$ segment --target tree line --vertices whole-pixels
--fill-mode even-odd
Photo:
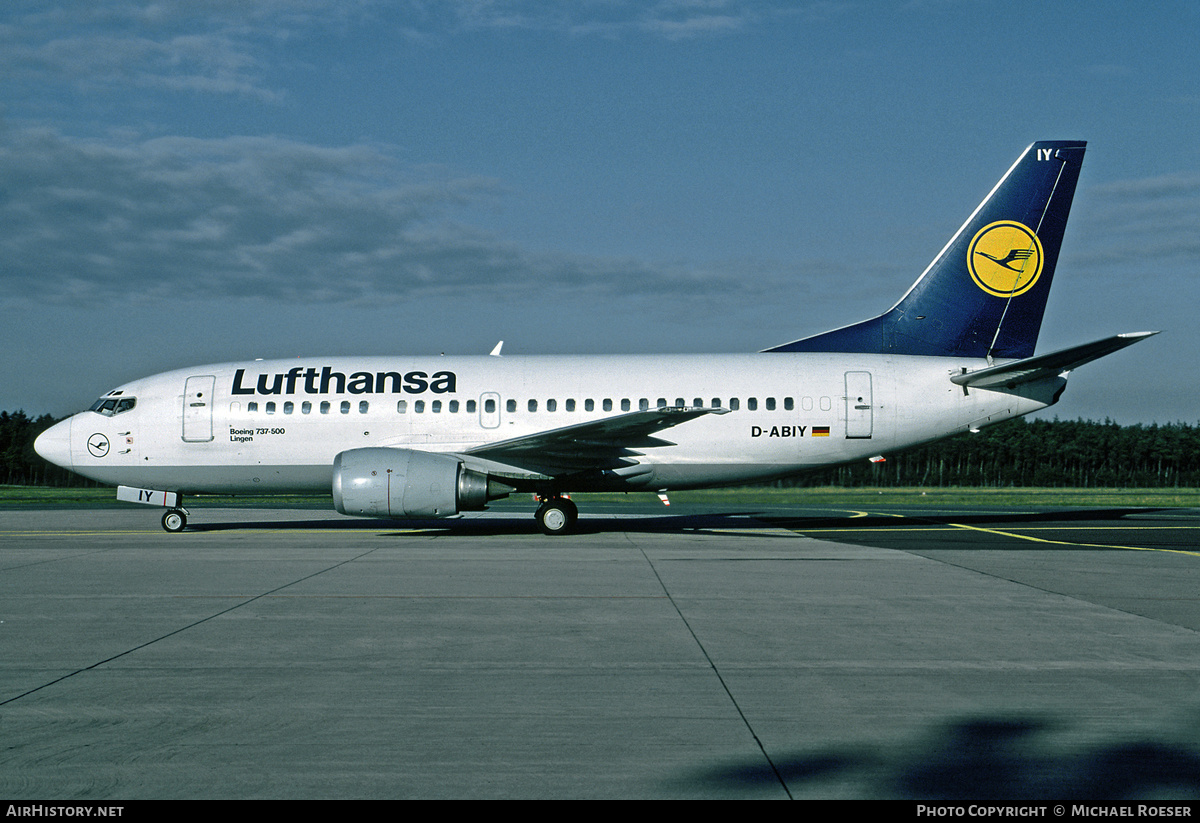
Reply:
[[[862,462],[809,473],[777,484],[786,486],[981,487],[1200,488],[1200,426],[1182,423],[1119,425],[1114,422],[1039,420],[1019,418],[986,429],[895,454],[880,463]],[[99,485],[46,462],[32,449],[35,438],[57,420],[48,414],[33,418],[22,411],[0,411],[0,483],[11,485],[66,486],[92,486]]]
[[[1068,421],[1019,418],[968,434],[887,456],[885,463],[859,463],[824,470],[800,477],[793,484],[807,486],[1002,487],[1125,488],[1200,488],[1200,426],[1182,423],[1119,425],[1112,421]]]
[[[33,444],[36,437],[60,419],[47,414],[34,418],[29,417],[22,409],[15,412],[0,411],[0,483],[8,485],[63,486],[97,486],[98,484],[45,461],[34,451]]]

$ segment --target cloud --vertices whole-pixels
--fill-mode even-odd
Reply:
[[[527,30],[556,32],[574,35],[618,36],[627,33],[642,33],[673,40],[720,35],[739,31],[775,16],[796,13],[797,5],[776,0],[659,0],[649,3],[638,0],[410,0],[397,9],[377,11],[380,16],[407,32],[429,35],[443,35],[465,30]],[[822,0],[800,7],[824,15],[833,4]]]
[[[412,0],[398,4],[374,0],[216,0],[199,4],[183,0],[126,0],[114,3],[74,4],[64,9],[17,4],[7,24],[0,24],[0,74],[6,78],[9,94],[40,102],[55,85],[84,93],[120,92],[132,89],[240,96],[273,103],[283,98],[275,73],[281,69],[279,45],[336,31],[349,38],[363,27],[394,32],[398,40],[451,37],[463,31],[517,29],[576,35],[616,36],[636,32],[675,41],[734,33],[778,15],[796,13],[796,8],[773,0],[659,0],[648,5],[630,0]],[[828,3],[813,3],[807,9],[824,9]]]
[[[75,140],[46,129],[4,133],[0,148],[0,210],[5,228],[0,238],[10,293],[69,302],[177,295],[200,289],[211,293],[313,300],[329,295],[359,296],[438,287],[440,282],[426,273],[436,267],[452,273],[478,267],[480,239],[449,227],[446,210],[486,196],[494,187],[492,180],[413,176],[378,146],[326,148],[275,138],[200,139],[172,137],[138,141]]]
[[[584,33],[614,33],[624,30],[669,30],[670,26],[701,29],[714,27],[702,21],[719,19],[734,20],[749,16],[754,7],[768,5],[764,0],[659,0],[650,4],[628,0],[455,0],[417,0],[409,5],[409,13],[402,16],[451,30],[456,28],[491,29],[517,28]]]
[[[270,102],[279,95],[262,80],[268,67],[263,55],[263,41],[287,36],[288,30],[302,25],[300,14],[287,15],[274,3],[248,3],[240,10],[223,3],[206,4],[204,15],[171,1],[153,3],[73,4],[70,13],[47,10],[17,12],[11,25],[0,27],[0,70],[12,84],[23,82],[31,89],[47,84],[63,84],[85,92],[109,90],[142,89],[245,95]]]
[[[454,293],[505,294],[527,290],[569,289],[580,295],[673,294],[684,300],[731,292],[769,293],[791,269],[741,261],[703,265],[577,256],[566,252],[530,252],[463,220],[472,208],[495,203],[504,193],[496,180],[404,166],[388,147],[366,144],[332,148],[268,137],[81,140],[47,129],[0,130],[0,258],[7,296],[60,304],[91,305],[203,296],[255,297],[292,302],[376,302]]]
[[[1119,265],[1127,269],[1131,262],[1145,267],[1182,262],[1193,270],[1200,266],[1200,238],[1195,229],[1200,223],[1200,174],[1193,172],[1179,172],[1146,178],[1118,181],[1093,187],[1087,193],[1088,206],[1081,215],[1080,231],[1084,238],[1078,245],[1087,250],[1076,259],[1094,265]]]

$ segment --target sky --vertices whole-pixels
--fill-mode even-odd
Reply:
[[[1161,329],[1165,333],[1076,371],[1060,404],[1040,415],[1136,423],[1199,422],[1200,190],[1200,3],[1024,2],[981,0],[645,0],[4,0],[0,22],[0,409],[66,415],[125,381],[170,369],[239,359],[364,354],[486,354],[502,339],[505,354],[755,351],[878,314],[894,304],[1027,145],[1042,139],[1085,139],[1089,144],[1037,351],[1047,352],[1122,332]]]

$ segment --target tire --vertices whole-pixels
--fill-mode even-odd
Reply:
[[[578,513],[577,508],[569,499],[561,498],[553,498],[542,503],[535,515],[540,530],[547,535],[557,535],[569,533],[573,528],[577,520]]]
[[[169,510],[162,516],[162,526],[164,530],[170,533],[174,533],[181,532],[186,526],[187,521],[186,516],[182,511],[174,510]]]

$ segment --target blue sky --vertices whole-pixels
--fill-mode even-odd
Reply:
[[[121,382],[170,368],[243,358],[357,354],[486,353],[502,338],[506,353],[753,351],[877,314],[894,303],[1027,144],[1040,139],[1086,139],[1089,147],[1039,346],[1043,352],[1125,331],[1163,329],[1166,333],[1078,371],[1053,415],[1134,422],[1200,421],[1195,360],[1200,282],[1200,5],[1193,2],[783,2],[779,0],[399,0],[124,0],[51,3],[7,0],[0,10],[0,318],[3,358],[0,409],[65,415]]]

